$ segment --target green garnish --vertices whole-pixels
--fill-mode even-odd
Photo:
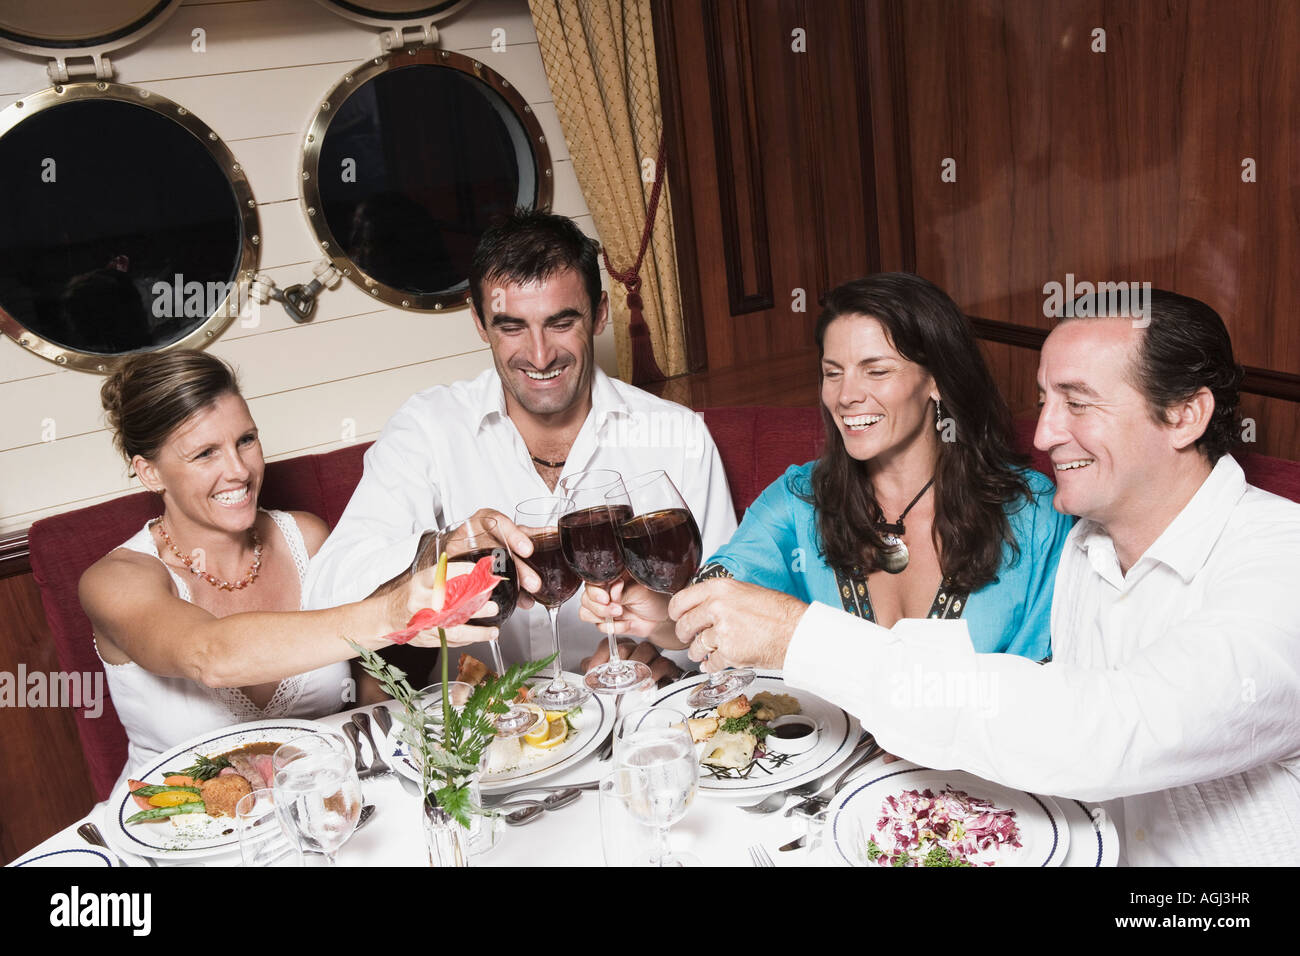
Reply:
[[[197,780],[208,780],[218,775],[221,770],[231,766],[230,761],[223,756],[211,759],[201,754],[195,754],[196,760],[192,766],[180,771],[164,771],[164,777],[177,775],[188,776]]]
[[[726,718],[721,722],[719,729],[724,732],[743,734],[748,732],[761,741],[772,732],[769,728],[750,713],[740,717]]]
[[[906,867],[910,862],[910,857],[906,852],[902,852],[893,860],[891,866],[894,867]]]
[[[925,867],[974,867],[971,863],[953,858],[944,847],[936,845],[925,857],[922,864]]]
[[[873,862],[883,855],[883,851],[878,847],[873,838],[869,838],[868,842],[867,857],[870,862]]]

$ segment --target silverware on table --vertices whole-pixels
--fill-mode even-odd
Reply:
[[[368,768],[363,758],[357,727],[350,723],[345,723],[342,727],[342,732],[351,744],[354,751],[354,768],[360,779],[368,775]]]
[[[112,854],[119,867],[127,867],[126,863],[109,845],[103,836],[97,825],[92,822],[87,822],[78,827],[77,832],[82,839],[89,843],[100,847]],[[150,857],[144,857],[149,865],[155,867],[159,864]]]
[[[390,735],[393,724],[393,719],[391,713],[386,705],[377,705],[372,712],[373,717],[381,732],[386,738]]]
[[[774,863],[771,857],[765,849],[760,844],[756,844],[749,847],[749,853],[752,863],[756,867],[774,867]]]
[[[368,769],[370,777],[393,772],[389,766],[382,758],[378,747],[371,731],[370,720],[369,716],[362,711],[352,714],[351,721],[365,736],[371,747],[373,758]]]
[[[742,811],[754,814],[765,814],[774,812],[781,809],[792,793],[785,791],[779,791],[769,795],[756,804],[739,807]]]
[[[884,750],[872,741],[872,745],[862,754],[850,763],[848,767],[842,772],[830,787],[793,805],[784,814],[788,816],[803,809],[828,806],[831,799],[841,788],[849,777],[864,765],[884,754]]]
[[[507,803],[515,802],[514,798],[519,795],[537,793],[549,795],[564,793],[571,790],[578,791],[589,791],[598,789],[599,781],[591,781],[577,784],[546,786],[524,787],[506,793],[485,795],[484,800],[484,806],[488,808],[498,808]]]

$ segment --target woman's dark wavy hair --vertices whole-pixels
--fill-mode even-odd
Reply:
[[[966,317],[943,291],[929,281],[908,273],[884,273],[846,283],[829,292],[814,334],[822,356],[827,328],[842,316],[862,315],[880,320],[891,343],[904,358],[920,366],[934,378],[945,418],[950,420],[954,441],[940,441],[935,484],[935,516],[933,538],[947,586],[971,592],[993,581],[1002,562],[1002,544],[1009,544],[1017,561],[1020,553],[1007,519],[1006,506],[1029,501],[1032,492],[1020,467],[1025,460],[1013,451],[1011,415],[981,355]],[[876,528],[883,518],[866,467],[848,454],[830,410],[821,405],[826,437],[825,451],[813,469],[810,501],[816,507],[822,552],[829,565],[845,572],[859,567],[867,575],[878,567],[877,554],[884,544]]]

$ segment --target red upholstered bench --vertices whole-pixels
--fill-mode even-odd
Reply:
[[[66,672],[93,672],[103,670],[92,644],[90,626],[77,598],[77,583],[89,565],[137,532],[148,519],[162,512],[157,496],[143,492],[35,522],[30,533],[31,562],[54,639],[61,668]],[[790,465],[810,461],[820,453],[823,426],[816,408],[732,407],[701,411],[718,447],[739,516],[752,500]],[[332,526],[338,521],[360,477],[365,445],[354,445],[323,454],[302,456],[268,464],[260,500],[266,508],[315,512]],[[126,759],[126,736],[111,702],[106,702],[101,716],[93,720],[76,711],[79,733],[98,798],[106,798]],[[1256,455],[1240,456],[1250,482],[1300,502],[1300,463]],[[1033,420],[1017,422],[1018,445],[1032,452]],[[1046,456],[1035,455],[1035,466],[1047,470]]]

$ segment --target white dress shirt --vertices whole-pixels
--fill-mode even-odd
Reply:
[[[364,473],[338,525],[312,561],[307,584],[310,608],[330,607],[364,598],[412,563],[422,533],[463,519],[482,508],[493,508],[513,519],[515,506],[526,499],[554,494],[535,470],[525,443],[507,414],[503,388],[494,368],[472,380],[434,387],[412,396],[393,416],[364,458]],[[702,419],[691,410],[610,378],[597,368],[592,383],[592,408],[567,456],[561,478],[592,468],[612,468],[628,478],[653,470],[664,470],[681,492],[701,531],[704,555],[710,554],[728,540],[737,526],[721,459]],[[545,609],[537,605],[528,610],[516,610],[501,628],[500,646],[505,663],[544,658],[552,652],[550,626]],[[603,632],[579,620],[577,595],[561,608],[559,626],[563,665],[570,671],[599,644]],[[490,661],[488,645],[466,648],[476,656]]]
[[[1007,655],[975,655],[962,622],[903,621],[890,631],[819,604],[802,618],[784,661],[786,680],[833,700],[858,716],[886,750],[937,769],[960,768],[1014,788],[1093,801],[1121,798],[1111,808],[1132,865],[1290,864],[1300,861],[1300,608],[1295,597],[1300,575],[1300,505],[1250,486],[1235,460],[1225,455],[1183,510],[1126,574],[1122,573],[1110,537],[1094,522],[1083,520],[1071,532],[1058,568],[1052,614],[1053,661],[1045,666]]]

